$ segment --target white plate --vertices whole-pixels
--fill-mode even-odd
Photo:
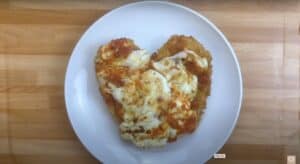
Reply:
[[[181,163],[198,164],[206,161],[223,146],[230,135],[236,123],[240,109],[242,97],[242,82],[240,70],[236,56],[230,44],[221,32],[208,20],[198,13],[188,8],[172,3],[147,1],[126,5],[110,12],[94,23],[84,34],[77,44],[72,54],[67,70],[65,84],[65,99],[69,118],[74,129],[80,140],[91,153],[99,160],[105,163],[112,164],[124,163],[131,164],[163,164],[170,163],[174,164]],[[193,134],[187,135],[168,145],[162,148],[144,150],[137,148],[131,144],[123,141],[119,136],[118,128],[107,108],[98,90],[98,84],[95,76],[94,63],[94,58],[99,46],[108,42],[112,39],[122,37],[128,37],[134,39],[137,45],[152,52],[158,49],[172,34],[179,34],[192,35],[204,45],[211,53],[213,57],[213,65],[212,86],[211,95],[208,99],[206,112],[203,116],[200,125]]]

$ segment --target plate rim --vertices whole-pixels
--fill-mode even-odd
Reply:
[[[75,46],[72,50],[72,52],[69,58],[65,73],[64,88],[64,97],[67,114],[67,116],[72,128],[80,142],[89,153],[97,160],[102,162],[96,155],[97,153],[90,150],[87,144],[83,140],[78,131],[75,127],[74,119],[72,119],[70,112],[70,105],[68,105],[70,101],[67,95],[69,94],[68,87],[67,88],[70,77],[70,70],[71,64],[74,59],[74,55],[73,55],[77,48],[79,43],[83,40],[89,32],[97,23],[102,21],[105,18],[116,12],[117,12],[121,9],[127,8],[133,6],[141,4],[151,4],[155,3],[160,4],[167,5],[171,7],[176,7],[187,11],[203,20],[206,23],[222,38],[226,45],[229,49],[233,58],[238,75],[239,87],[239,100],[236,115],[232,125],[229,130],[226,136],[223,140],[221,145],[219,145],[215,153],[216,153],[225,145],[229,138],[232,134],[236,126],[240,113],[243,101],[243,82],[241,70],[238,58],[232,46],[226,37],[217,26],[213,23],[207,18],[199,12],[195,10],[180,4],[172,2],[165,1],[161,1],[149,0],[151,1],[134,2],[122,5],[118,7],[112,9],[96,20],[89,26],[81,36],[79,40],[77,41]],[[204,161],[207,161],[214,155],[212,154],[209,158]]]

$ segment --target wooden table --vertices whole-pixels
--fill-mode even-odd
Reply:
[[[91,23],[113,8],[129,2],[115,0],[111,1],[95,0],[82,1],[78,0],[52,1],[53,2],[43,1],[38,2],[21,0],[0,1],[0,164],[46,164],[50,163],[77,164],[90,164],[99,163],[85,149],[75,135],[67,118],[64,102],[63,89],[65,69],[72,50],[79,38]],[[300,90],[299,86],[300,76],[299,64],[300,60],[300,3],[294,0],[280,1],[228,1],[224,3],[213,1],[193,1],[183,0],[178,2],[198,11],[207,17],[223,31],[232,44],[238,56],[241,66],[244,83],[244,100],[243,105],[238,123],[232,135],[220,152],[226,154],[226,159],[210,160],[208,164],[286,164],[287,155],[295,155],[300,164]]]

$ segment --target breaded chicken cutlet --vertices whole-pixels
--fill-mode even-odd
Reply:
[[[202,45],[193,38],[181,35],[174,35],[153,55],[135,45],[131,39],[123,38],[114,40],[100,47],[96,59],[96,70],[97,76],[100,86],[100,91],[111,112],[115,115],[119,123],[120,132],[123,139],[133,142],[136,146],[143,147],[149,147],[162,146],[169,142],[174,142],[179,135],[193,132],[196,128],[200,119],[201,112],[205,107],[206,99],[210,92],[211,74],[211,55],[204,49]]]

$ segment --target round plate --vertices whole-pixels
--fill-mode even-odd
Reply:
[[[195,164],[203,163],[207,160],[222,147],[230,135],[236,123],[240,110],[242,98],[242,82],[240,70],[238,62],[232,47],[222,33],[208,20],[203,16],[196,12],[188,8],[172,3],[147,1],[125,5],[110,12],[97,21],[86,31],[77,44],[70,59],[67,70],[65,84],[65,98],[68,115],[72,125],[76,133],[81,141],[90,152],[99,160],[105,163],[111,164],[126,163],[135,164],[184,163]],[[119,135],[118,127],[108,110],[99,92],[94,67],[94,59],[100,45],[104,44],[115,38],[124,37],[132,38],[137,45],[151,52],[156,51],[172,34],[178,34],[191,35],[203,44],[205,48],[211,52],[213,60],[212,88],[210,97],[208,99],[207,107],[199,126],[194,133],[180,137],[176,142],[168,144],[163,148],[141,149],[136,147],[132,144],[122,140]]]

